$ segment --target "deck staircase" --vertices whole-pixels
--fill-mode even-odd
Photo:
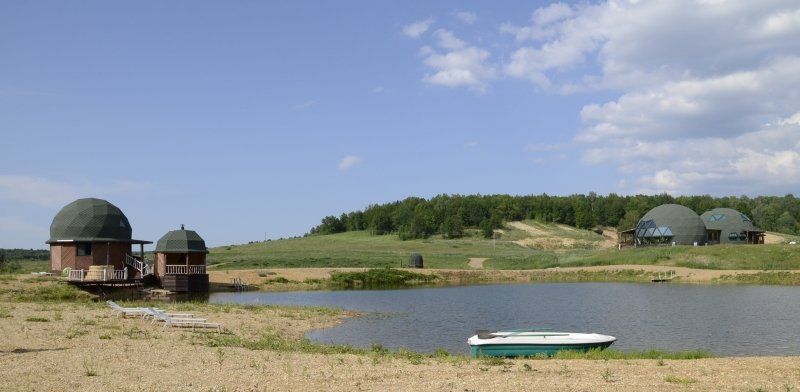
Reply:
[[[125,259],[125,264],[129,266],[138,272],[137,278],[143,278],[148,275],[153,275],[153,264],[148,264],[137,258],[126,254]]]

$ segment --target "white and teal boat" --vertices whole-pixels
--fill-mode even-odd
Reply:
[[[551,356],[557,352],[565,350],[586,351],[596,348],[601,349],[609,347],[616,339],[616,337],[592,333],[544,332],[540,331],[518,330],[511,331],[477,331],[477,334],[469,338],[467,342],[471,347],[471,356],[513,357],[545,355]]]

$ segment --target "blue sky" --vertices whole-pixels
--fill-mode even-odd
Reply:
[[[441,193],[638,193],[785,194],[800,185],[800,9],[795,2],[768,1],[739,4],[686,0],[668,4],[513,2],[175,2],[6,2],[0,5],[0,127],[4,142],[0,162],[0,247],[43,247],[53,215],[74,198],[91,196],[109,199],[129,215],[136,238],[153,240],[182,223],[200,232],[212,246],[303,234],[322,217],[411,196],[429,197]]]

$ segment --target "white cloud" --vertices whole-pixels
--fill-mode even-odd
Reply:
[[[456,18],[462,22],[466,24],[470,25],[474,24],[477,20],[478,19],[477,15],[473,12],[461,11],[459,11],[455,13]]]
[[[423,20],[414,22],[407,25],[403,27],[403,34],[411,38],[418,38],[427,31],[434,22],[434,18],[430,18]]]
[[[345,171],[363,162],[363,158],[358,156],[352,155],[348,155],[344,157],[341,160],[338,165],[338,170]]]
[[[480,144],[476,141],[471,141],[464,143],[464,147],[468,149],[473,149],[479,145]]]
[[[633,191],[709,192],[728,193],[788,191],[800,184],[800,4],[795,0],[773,0],[744,2],[699,0],[648,1],[612,0],[576,4],[554,3],[533,11],[528,21],[511,21],[500,25],[500,31],[511,35],[511,42],[483,42],[482,46],[493,48],[494,54],[458,38],[447,30],[439,29],[431,37],[436,49],[427,46],[420,51],[424,64],[433,70],[424,77],[425,82],[452,87],[465,86],[483,92],[491,81],[502,78],[530,83],[544,93],[575,94],[602,92],[606,98],[586,104],[578,114],[584,125],[575,134],[573,147],[582,150],[582,161],[588,165],[616,164],[621,177],[618,182]],[[551,151],[547,145],[528,146],[529,151]]]
[[[459,87],[464,86],[480,92],[484,91],[489,80],[495,77],[496,71],[489,61],[490,54],[487,50],[472,46],[457,37],[447,30],[439,29],[434,33],[438,46],[444,50],[440,52],[425,45],[419,52],[424,58],[423,63],[434,71],[426,75],[423,79],[426,83],[451,87]]]
[[[452,32],[442,29],[438,29],[433,33],[434,37],[438,40],[438,45],[442,48],[450,50],[455,50],[464,48],[467,44],[465,42],[457,38]]]
[[[556,4],[535,11],[528,26],[522,27],[506,24],[500,29],[513,35],[523,46],[513,51],[504,67],[507,76],[528,81],[545,90],[560,93],[577,93],[594,90],[619,92],[617,99],[585,105],[579,115],[586,126],[574,137],[585,149],[582,160],[589,165],[615,163],[623,177],[620,182],[636,192],[714,192],[738,194],[748,191],[786,189],[800,184],[800,116],[794,117],[800,105],[800,26],[800,4],[789,1],[751,2],[712,2],[683,0],[666,2],[609,1],[590,5],[569,6]]]
[[[385,91],[384,87],[380,86],[377,86],[371,90],[371,93],[375,94],[379,94]]]
[[[0,199],[36,204],[45,207],[60,207],[80,197],[89,197],[101,195],[111,195],[128,193],[149,188],[150,184],[132,181],[118,181],[102,184],[98,184],[86,182],[72,182],[68,183],[39,177],[0,174]]]

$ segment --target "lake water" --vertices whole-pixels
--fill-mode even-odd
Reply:
[[[454,353],[468,353],[467,339],[477,329],[543,328],[561,331],[594,332],[616,336],[619,340],[611,347],[621,350],[641,350],[653,348],[673,351],[703,349],[718,355],[800,355],[800,287],[608,283],[539,283],[532,284],[484,285],[409,289],[267,293],[213,293],[208,300],[215,303],[298,305],[335,307],[362,312],[363,316],[348,319],[337,327],[310,332],[307,337],[318,342],[348,344],[365,348],[376,342],[393,349],[402,347],[421,352],[431,352],[440,347]]]

